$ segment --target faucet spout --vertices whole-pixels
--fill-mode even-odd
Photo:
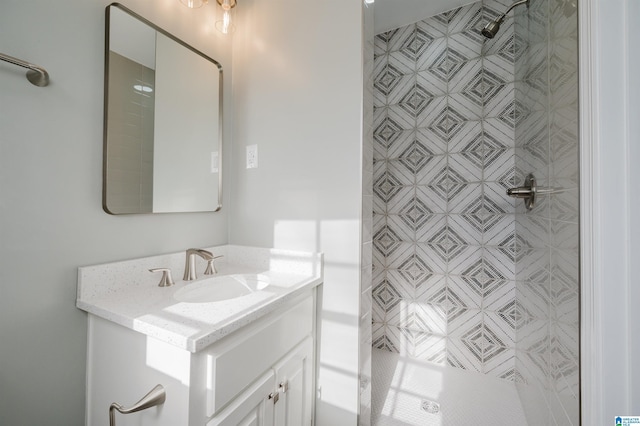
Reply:
[[[195,280],[197,277],[195,263],[195,256],[198,255],[209,263],[214,259],[214,255],[210,252],[206,250],[200,249],[191,248],[186,251],[186,256],[185,269],[183,279],[184,281],[188,281]]]

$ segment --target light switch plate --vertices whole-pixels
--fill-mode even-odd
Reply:
[[[254,168],[258,168],[258,149],[257,145],[253,144],[255,145],[250,145],[246,147],[246,168],[249,169]]]
[[[219,171],[219,153],[216,151],[212,152],[211,153],[211,173],[218,173]]]

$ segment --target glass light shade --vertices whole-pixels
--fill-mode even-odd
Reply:
[[[224,34],[228,34],[233,33],[235,29],[235,25],[233,23],[233,9],[236,5],[236,0],[218,0],[218,2],[222,8],[223,12],[222,19],[215,22],[215,28]]]
[[[208,3],[208,0],[180,0],[181,3],[186,6],[190,8],[198,8],[203,6],[203,5]]]

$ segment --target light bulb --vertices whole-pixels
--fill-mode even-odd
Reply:
[[[223,17],[221,21],[216,22],[216,28],[224,34],[228,34],[229,33],[232,26],[230,13],[227,9],[223,13]]]

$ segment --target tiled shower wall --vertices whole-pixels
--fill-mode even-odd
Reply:
[[[516,127],[516,164],[518,181],[522,182],[526,173],[534,173],[540,188],[548,191],[539,196],[533,209],[528,212],[519,202],[516,213],[516,233],[518,237],[518,252],[516,272],[518,317],[516,336],[516,365],[518,373],[518,388],[529,425],[579,425],[579,209],[578,195],[579,179],[577,16],[575,2],[558,0],[530,0],[527,13],[517,17],[515,24],[516,38],[522,40],[523,53],[516,62],[516,99],[521,115]]]
[[[505,196],[505,189],[515,183],[514,127],[519,114],[515,104],[514,65],[523,48],[514,37],[513,19],[507,20],[495,40],[487,40],[478,32],[484,23],[499,16],[511,4],[490,0],[471,4],[377,36],[375,41],[374,182],[373,347],[407,354],[416,358],[484,373],[509,380],[515,379],[515,265],[516,249],[515,226],[515,202]]]

